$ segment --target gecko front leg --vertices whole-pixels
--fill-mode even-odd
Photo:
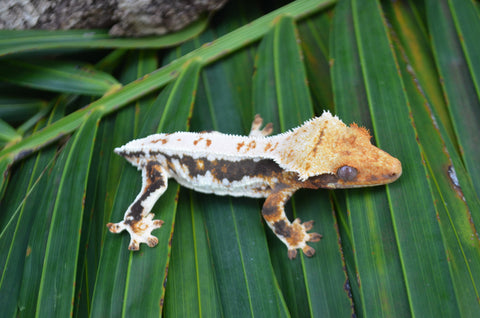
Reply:
[[[153,220],[154,214],[149,213],[160,196],[164,193],[167,187],[168,174],[158,161],[150,161],[142,167],[142,189],[134,201],[127,210],[124,216],[124,220],[118,223],[108,223],[107,226],[112,233],[119,233],[126,229],[129,232],[131,239],[129,247],[130,250],[139,250],[140,243],[146,243],[150,248],[158,244],[158,239],[150,233],[154,230],[161,227],[164,222],[161,220]]]
[[[284,209],[284,205],[297,189],[284,184],[278,184],[267,198],[262,209],[262,214],[267,223],[277,236],[288,248],[288,257],[291,259],[295,258],[297,254],[297,249],[302,249],[305,255],[309,257],[313,256],[315,252],[313,248],[307,245],[307,242],[318,242],[322,237],[319,233],[307,233],[313,226],[313,221],[309,221],[302,224],[299,218],[296,218],[292,224],[287,218]]]

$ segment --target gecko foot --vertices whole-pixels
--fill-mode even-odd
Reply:
[[[315,249],[310,246],[306,244],[304,244],[304,246],[302,249],[303,253],[308,257],[312,257],[315,253]],[[288,255],[289,259],[294,259],[297,255],[297,249],[289,249],[288,251]],[[317,234],[316,232],[315,234]]]
[[[164,221],[160,220],[153,220],[154,214],[150,213],[138,221],[130,220],[124,220],[120,222],[116,223],[108,223],[107,226],[112,233],[119,233],[126,229],[129,233],[131,238],[129,247],[128,248],[133,251],[139,250],[141,243],[146,243],[149,247],[153,247],[157,245],[158,241],[157,237],[151,235],[151,232],[156,229],[161,227]]]
[[[295,239],[290,241],[287,237],[288,255],[289,259],[295,258],[297,254],[297,249],[302,249],[303,253],[308,257],[312,257],[315,253],[315,249],[306,244],[309,242],[318,242],[322,237],[322,235],[317,233],[306,233],[313,227],[314,221],[309,221],[302,223],[297,217],[292,224],[292,227],[297,234],[291,236]]]
[[[263,124],[263,120],[262,117],[258,114],[256,114],[255,117],[254,121],[252,123],[251,130],[249,134],[250,137],[264,137],[270,135],[273,131],[273,123],[268,123],[261,131],[260,128]]]

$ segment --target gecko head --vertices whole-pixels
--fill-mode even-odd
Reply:
[[[402,175],[402,167],[400,161],[386,152],[371,144],[371,137],[369,133],[365,128],[352,124],[350,127],[346,126],[342,134],[334,136],[331,141],[334,145],[335,152],[331,154],[331,162],[330,171],[327,176],[323,174],[313,178],[312,181],[318,178],[317,182],[322,182],[321,186],[327,188],[346,188],[363,187],[387,184],[396,180]]]
[[[328,112],[324,112],[321,116],[308,121],[301,126],[281,136],[283,145],[278,149],[276,161],[283,168],[288,171],[296,172],[300,181],[309,181],[312,187],[335,188],[347,188],[380,185],[395,181],[402,174],[401,162],[387,153],[371,144],[371,136],[367,130],[354,124],[347,126],[336,116],[332,115]]]

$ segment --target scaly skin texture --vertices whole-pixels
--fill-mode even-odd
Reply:
[[[291,223],[285,215],[284,205],[299,188],[348,188],[381,185],[395,181],[402,173],[400,161],[371,144],[368,131],[353,124],[349,127],[327,111],[321,116],[308,121],[298,128],[279,135],[267,137],[273,131],[270,123],[261,130],[262,120],[260,116],[256,116],[249,136],[226,135],[217,132],[205,133],[189,133],[159,134],[133,141],[115,150],[142,171],[142,190],[126,212],[122,222],[106,224],[112,233],[118,233],[126,229],[132,238],[128,249],[138,250],[141,242],[153,248],[159,240],[151,234],[152,230],[160,228],[164,221],[154,219],[150,212],[156,202],[166,189],[168,178],[173,178],[181,185],[200,192],[224,195],[266,198],[262,210],[264,219],[280,240],[287,246],[289,259],[295,258],[298,249],[302,249],[305,255],[313,257],[315,250],[306,243],[320,241],[321,234],[307,232],[313,227],[313,221],[302,223],[298,218]]]

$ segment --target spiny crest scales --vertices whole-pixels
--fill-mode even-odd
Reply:
[[[339,155],[338,149],[342,147],[342,142],[346,139],[352,138],[356,139],[360,134],[369,144],[370,136],[367,130],[359,127],[354,124],[350,127],[343,123],[337,116],[333,116],[330,112],[326,111],[320,117],[316,117],[306,122],[301,126],[283,134],[283,141],[280,147],[277,149],[275,161],[284,169],[297,172],[301,180],[305,180],[310,177],[327,173],[331,173],[337,168]]]

